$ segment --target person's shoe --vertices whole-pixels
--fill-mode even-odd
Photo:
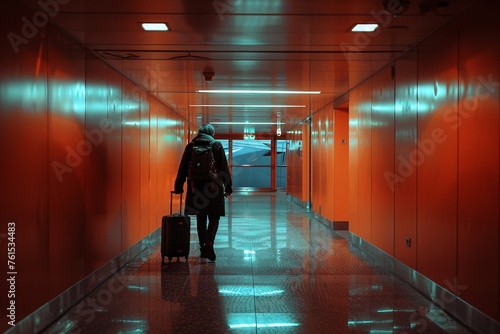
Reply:
[[[202,247],[201,245],[200,252],[200,258],[207,258],[208,256],[207,252],[206,247],[204,244]]]
[[[205,252],[207,256],[208,260],[213,261],[217,260],[216,259],[216,255],[213,248],[213,243],[209,241],[205,245]]]

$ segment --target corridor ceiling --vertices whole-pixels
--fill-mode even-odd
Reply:
[[[52,3],[51,18],[53,23],[120,72],[144,88],[172,109],[198,125],[208,122],[228,122],[273,123],[281,116],[283,134],[311,115],[322,108],[346,107],[346,92],[386,65],[461,12],[471,0],[218,0],[46,0],[20,0],[35,10],[41,10],[40,3]],[[217,135],[239,134],[246,132],[274,134],[277,125],[263,124],[217,124]],[[198,89],[225,89],[322,91],[315,95],[241,94],[216,94],[198,93]],[[355,23],[379,23],[379,27],[374,33],[355,33],[350,30]],[[145,22],[165,22],[171,30],[163,32],[145,32],[141,25]],[[213,68],[213,81],[206,81],[202,74]],[[206,107],[196,105],[237,105],[232,107]],[[268,105],[258,108],[251,105]]]

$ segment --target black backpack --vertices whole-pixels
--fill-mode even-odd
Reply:
[[[191,159],[189,165],[188,176],[190,180],[195,182],[202,181],[212,181],[217,178],[217,174],[216,165],[213,153],[212,148],[214,141],[201,141],[197,144],[196,140],[193,144],[191,151]]]

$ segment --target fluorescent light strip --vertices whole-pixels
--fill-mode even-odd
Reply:
[[[221,105],[213,104],[215,105],[205,104],[202,104],[198,105],[188,105],[191,107],[231,107],[236,108],[240,107],[245,108],[302,108],[306,106],[304,105]]]
[[[319,94],[322,92],[318,91],[295,91],[273,90],[197,90],[197,92],[202,93],[221,93],[234,94],[238,93],[249,94]]]
[[[287,123],[275,122],[209,122],[210,124],[217,125],[283,125]]]
[[[166,24],[164,23],[156,23],[150,22],[152,23],[142,23],[142,26],[144,30],[149,31],[167,31],[169,30]]]

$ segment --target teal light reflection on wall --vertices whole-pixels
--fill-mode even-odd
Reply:
[[[376,103],[378,104],[373,104],[372,109],[374,111],[381,113],[393,114],[394,112],[394,103]]]
[[[350,118],[349,121],[349,126],[352,127],[357,127],[359,124],[359,119],[357,118]]]
[[[113,106],[116,111],[126,111],[144,109],[148,110],[149,106],[146,100],[138,100],[123,94],[120,88],[106,85],[94,84],[89,84],[82,81],[73,82],[65,81],[50,80],[48,87],[46,80],[35,80],[25,79],[0,83],[0,99],[3,107],[12,108],[19,108],[25,110],[45,111],[48,107],[51,111],[67,114],[99,113],[106,114],[109,106]]]
[[[47,85],[46,80],[20,80],[16,81],[3,81],[0,85],[0,96],[1,106],[8,108],[19,108],[25,110],[30,110],[42,112],[46,110],[47,96]]]
[[[158,121],[158,125],[162,128],[173,127],[177,127],[181,125],[182,125],[182,123],[176,120],[168,119],[159,119]]]
[[[65,113],[85,113],[86,109],[86,90],[85,83],[79,82],[64,82],[52,80],[49,80],[49,93],[48,95],[49,109],[53,111],[57,111]]]
[[[163,135],[163,140],[167,142],[182,141],[182,138],[175,135],[165,135],[164,137]]]
[[[418,88],[418,112],[423,113],[432,112],[438,108],[440,103],[444,103],[457,96],[458,93],[464,90],[463,86],[459,87],[457,84],[453,84],[449,85],[440,83],[437,81],[433,83],[419,83]]]

